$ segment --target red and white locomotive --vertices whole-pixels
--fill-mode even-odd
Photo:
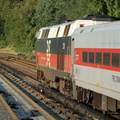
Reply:
[[[113,20],[113,17],[106,18],[99,16],[91,16],[87,18],[64,23],[62,24],[45,27],[41,28],[37,34],[37,49],[36,53],[37,59],[37,78],[42,81],[42,83],[48,86],[56,89],[67,96],[68,96],[79,101],[81,101],[91,105],[95,108],[99,109],[103,111],[113,111],[115,112],[120,110],[120,32],[120,22],[109,22]],[[104,23],[106,24],[99,24]],[[93,25],[98,24],[100,25]]]

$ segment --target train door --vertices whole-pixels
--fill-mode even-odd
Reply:
[[[57,55],[57,70],[60,70],[64,71],[64,51],[62,50],[58,50]]]

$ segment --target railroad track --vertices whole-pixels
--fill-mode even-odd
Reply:
[[[1,53],[0,51],[0,59],[6,59],[7,60],[12,58],[26,61],[29,61],[29,64],[31,62],[32,63],[36,63],[36,57],[34,56],[27,56],[15,53],[16,54],[12,53],[14,54],[10,53],[12,54],[8,53]]]
[[[40,116],[40,118],[38,117],[38,119],[42,119],[44,118],[41,118],[40,114],[41,116],[41,114],[47,119],[55,120],[57,118],[52,117],[54,116],[50,114],[41,107],[27,95],[23,92],[11,82],[10,82],[8,78],[0,74],[0,77],[3,81],[4,79],[4,83],[5,82],[16,91],[17,91],[17,92],[21,97],[25,99],[26,102],[27,100],[27,105],[29,103],[32,107],[33,105],[33,110],[31,110],[32,115],[34,116]],[[23,118],[27,120],[29,118]],[[23,116],[20,116],[21,120],[22,118],[21,117]],[[19,114],[18,112],[17,114]],[[23,99],[22,100],[23,102]]]
[[[62,119],[90,119],[107,120],[111,120],[113,119],[109,117],[105,117],[100,114],[96,115],[93,112],[93,116],[91,110],[92,109],[83,108],[85,107],[81,105],[77,105],[77,103],[66,98],[55,91],[48,88],[43,88],[45,92],[51,94],[52,97],[57,98],[56,102],[57,101],[59,100],[60,102],[64,103],[68,106],[70,106],[72,102],[73,104],[72,108],[73,107],[78,111],[84,114],[84,117],[81,113],[81,115],[77,114],[77,112],[73,111],[69,108],[67,107],[63,107],[60,103],[58,104],[54,101],[48,97],[48,98],[39,92],[38,91],[38,85],[39,83],[40,87],[43,87],[39,81],[36,81],[36,74],[31,73],[31,71],[24,69],[26,68],[21,68],[21,66],[17,66],[17,64],[20,64],[25,66],[27,64],[27,68],[28,67],[30,66],[30,63],[29,65],[26,63],[29,61],[25,61],[26,64],[20,63],[21,62],[16,62],[16,65],[11,62],[15,62],[15,59],[10,57],[9,62],[4,60],[0,60],[1,62],[2,67],[1,70],[4,74],[11,75],[9,76],[14,78],[11,78],[15,80],[13,81],[20,85],[24,86],[24,88],[29,88],[28,91],[28,92],[31,91],[30,94],[36,94],[33,96],[37,96],[39,99],[39,101],[43,100],[43,104],[44,103],[48,106],[50,106],[50,109],[57,109],[53,111],[57,111],[56,113],[60,115]],[[15,71],[14,69],[14,72],[15,76],[13,76],[10,73],[14,73],[12,71],[13,69],[11,70],[12,67],[14,68],[18,69]],[[16,76],[18,76],[20,79],[18,80],[19,79],[14,77]],[[23,82],[21,79],[24,79]],[[21,72],[25,71],[24,72],[24,73]],[[35,101],[37,99],[36,97]],[[35,68],[30,68],[33,69]],[[11,64],[12,66],[11,68]],[[9,73],[8,72],[9,70]],[[28,86],[29,85],[31,86]],[[80,110],[81,109],[83,110]]]
[[[42,120],[46,120],[45,119],[42,115],[41,117],[41,114],[35,113],[36,109],[37,108],[33,105],[35,104],[31,102],[27,102],[29,101],[29,98],[23,95],[25,94],[23,93],[11,83],[9,81],[5,76],[0,75],[0,78],[2,78],[0,81],[2,84],[2,88],[0,85],[0,87],[2,94],[7,102],[9,106],[6,107],[7,113],[9,113],[10,117],[12,116],[12,120],[35,120],[37,118]],[[10,111],[14,111],[14,115],[12,112]],[[10,109],[7,108],[12,108],[12,110]],[[38,108],[37,111],[38,113]],[[34,115],[37,114],[36,116]],[[3,101],[2,103],[4,103]],[[28,99],[25,99],[26,98]],[[34,113],[36,114],[33,114]],[[18,117],[15,117],[16,116]]]
[[[12,84],[14,81],[14,85],[15,83],[19,86],[16,86],[21,88],[19,89],[23,89],[28,92],[31,97],[32,94],[32,99],[33,97],[35,102],[36,100],[39,104],[39,101],[42,101],[41,105],[43,103],[47,106],[49,106],[46,111],[47,111],[49,108],[50,112],[52,112],[51,109],[53,109],[53,111],[52,115],[54,116],[54,115],[58,117],[56,119],[60,120],[59,119],[63,120],[61,119],[66,119],[71,118],[77,120],[81,120],[81,118],[73,114],[67,110],[59,104],[54,101],[43,95],[39,92],[37,91],[33,88],[27,84],[23,81],[22,81],[16,77],[11,74],[10,73],[4,71],[4,74],[5,72],[7,76],[9,74],[9,78],[10,77],[12,78],[12,82],[11,80]],[[58,116],[64,116],[64,118],[60,117]],[[30,77],[26,77],[27,79]],[[30,80],[29,78],[28,82]],[[31,81],[34,82],[36,81]],[[55,113],[56,112],[58,113]]]

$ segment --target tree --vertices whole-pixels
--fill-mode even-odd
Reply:
[[[37,30],[44,26],[47,26],[62,23],[68,20],[72,20],[79,19],[85,15],[88,14],[98,15],[97,14],[107,15],[119,17],[120,15],[120,0],[0,0],[0,47],[13,46],[17,51],[24,52],[30,52],[35,49],[35,42],[36,44],[35,38],[35,34]]]
[[[106,2],[108,13],[108,15],[118,17],[120,17],[120,0],[104,0],[105,4]]]
[[[33,34],[35,34],[35,32],[33,33],[31,33],[35,26],[33,22],[32,21],[32,17],[33,19],[35,9],[36,1],[32,0],[26,1],[28,0],[16,0],[18,1],[12,0],[6,0],[6,5],[4,1],[1,2],[1,5],[5,6],[2,9],[2,13],[6,13],[3,16],[4,21],[5,19],[4,28],[4,32],[6,37],[6,41],[8,46],[13,46],[18,51],[27,52],[27,49],[24,49],[29,47],[28,43],[33,40],[34,42],[34,36],[32,36],[30,35],[29,40],[28,39],[29,34]],[[33,48],[32,46],[32,48],[32,49],[30,48],[31,52]],[[2,29],[3,31],[3,28]]]

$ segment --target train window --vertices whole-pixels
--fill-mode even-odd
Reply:
[[[43,29],[41,38],[44,38],[46,30],[44,30]]]
[[[69,24],[65,26],[65,28],[63,36],[67,36],[69,31],[70,27],[71,24]]]
[[[103,55],[104,59],[103,57],[103,64],[109,66],[110,66],[110,53],[105,52]]]
[[[102,53],[100,52],[96,52],[96,64],[102,64]]]
[[[47,30],[43,30],[41,38],[47,38],[49,33],[50,29],[45,29]]]
[[[44,38],[47,38],[49,33],[50,29],[46,29],[45,35]]]
[[[120,54],[118,53],[112,53],[112,66],[117,67],[119,67],[120,58]]]
[[[60,27],[58,27],[56,37],[58,37],[58,32],[59,34]]]
[[[88,52],[83,52],[82,55],[82,60],[83,62],[87,62],[87,56],[88,58],[87,53]]]
[[[94,52],[89,52],[89,63],[94,63]]]

